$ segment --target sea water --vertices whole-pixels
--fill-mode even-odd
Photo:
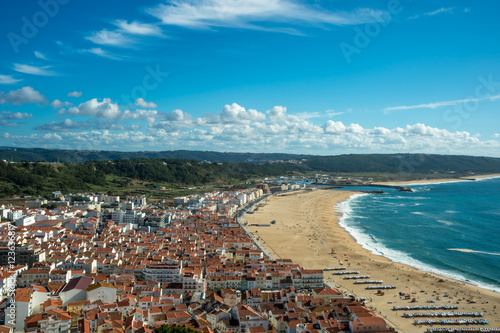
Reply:
[[[406,264],[422,270],[473,283],[484,288],[500,291],[500,177],[473,181],[411,185],[413,192],[401,192],[390,190],[385,194],[357,194],[337,206],[337,211],[341,213],[340,224],[364,247],[376,254],[382,255],[394,261]]]

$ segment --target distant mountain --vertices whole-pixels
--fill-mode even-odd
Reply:
[[[63,162],[74,163],[81,163],[89,161],[96,161],[126,159],[185,159],[214,162],[240,162],[257,163],[281,160],[300,159],[314,156],[312,155],[284,154],[280,153],[241,153],[202,151],[179,150],[173,151],[156,151],[130,152],[108,151],[80,150],[61,150],[57,149],[25,148],[0,147],[0,159],[8,161],[19,162],[24,160],[29,161]]]

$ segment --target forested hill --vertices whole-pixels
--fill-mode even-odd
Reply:
[[[31,148],[18,148],[2,147],[0,150],[0,159],[16,162],[25,161],[35,161],[81,163],[89,161],[102,161],[124,159],[184,159],[214,162],[241,162],[256,163],[280,160],[301,159],[301,158],[312,157],[312,155],[284,154],[280,153],[234,153],[230,152],[196,151],[183,150],[169,151],[147,151],[131,152],[109,151],[85,150],[65,150],[53,149]]]
[[[479,174],[500,173],[500,158],[486,157],[409,154],[372,154],[370,155],[344,155],[324,157],[311,157],[289,162],[248,163],[244,162],[211,162],[182,159],[124,159],[97,161],[89,161],[82,163],[15,162],[5,162],[0,159],[0,196],[7,196],[15,194],[24,194],[29,195],[46,193],[54,190],[73,191],[101,191],[107,188],[130,187],[133,180],[146,181],[152,186],[164,185],[177,186],[240,182],[261,177],[296,175],[310,176],[317,173],[348,174],[355,176],[369,176],[381,180],[407,180],[411,179],[468,176]]]
[[[468,173],[500,173],[500,158],[453,155],[410,154],[354,154],[352,155],[324,156],[320,157],[312,157],[305,159],[303,163],[306,168],[313,170],[328,172],[354,173],[361,172],[387,173],[398,174],[418,173],[422,174],[443,173],[455,173],[465,175]]]
[[[154,160],[163,159],[178,159],[213,162],[232,162],[259,163],[294,160],[300,161],[302,164],[299,170],[306,171],[339,172],[343,173],[356,172],[367,172],[399,174],[404,173],[448,173],[453,171],[460,174],[471,172],[478,173],[500,173],[500,158],[448,155],[406,154],[359,154],[328,156],[322,156],[275,153],[241,153],[183,150],[151,152],[146,151],[138,152],[71,150],[44,149],[38,148],[5,148],[0,148],[0,160],[17,162],[26,161],[39,161],[69,163],[83,163],[91,161],[102,161],[148,159]]]
[[[107,188],[119,188],[130,187],[133,180],[138,180],[150,182],[152,186],[166,185],[176,187],[178,186],[241,182],[251,178],[256,178],[269,176],[288,175],[302,172],[302,166],[291,163],[263,163],[221,162],[213,163],[200,161],[176,159],[134,159],[132,160],[97,161],[81,163],[61,163],[31,162],[25,161],[17,163],[0,161],[0,197],[17,194],[31,195],[46,194],[59,189],[64,192],[85,191],[99,192]]]

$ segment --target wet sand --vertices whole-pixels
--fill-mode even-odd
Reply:
[[[370,275],[370,280],[383,280],[383,285],[396,285],[396,289],[384,291],[386,295],[378,296],[374,290],[366,290],[366,285],[355,285],[353,280],[344,280],[343,276],[333,275],[332,271],[324,273],[325,281],[347,294],[371,298],[367,305],[399,331],[408,333],[425,332],[429,326],[418,327],[413,325],[414,319],[402,318],[404,311],[392,311],[393,306],[418,305],[457,305],[460,312],[484,312],[484,318],[491,322],[484,327],[500,327],[500,294],[489,290],[479,288],[473,285],[417,270],[408,266],[393,262],[384,257],[376,255],[361,247],[339,224],[335,207],[337,203],[345,200],[357,192],[324,190],[298,192],[292,195],[274,196],[269,199],[266,205],[254,213],[245,215],[242,220],[251,224],[277,222],[269,227],[258,227],[248,226],[249,230],[260,239],[261,244],[267,248],[269,252],[277,258],[290,258],[296,263],[307,268],[320,269],[344,265],[349,270],[358,270],[360,275]],[[410,295],[410,299],[404,299],[399,296],[400,291]],[[474,299],[477,303],[467,303],[467,299]],[[433,327],[446,327],[435,324]],[[436,312],[444,312],[447,310],[436,310]],[[459,324],[448,327],[459,327]],[[331,255],[332,247],[335,253]]]

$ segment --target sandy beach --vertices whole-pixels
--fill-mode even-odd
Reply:
[[[399,181],[377,182],[373,183],[384,185],[409,185],[413,184],[442,183],[452,182],[465,181],[470,181],[472,178],[477,180],[487,178],[500,178],[500,174],[487,174],[483,175],[472,175],[469,177],[452,178],[432,179],[426,179],[407,181]]]
[[[396,289],[386,290],[383,296],[376,295],[376,291],[365,289],[366,285],[354,284],[354,280],[346,280],[330,271],[324,273],[325,281],[346,293],[372,299],[366,304],[399,331],[408,333],[425,332],[430,326],[413,326],[415,319],[403,318],[404,311],[392,311],[393,306],[429,305],[457,305],[460,312],[484,312],[484,318],[490,322],[483,327],[500,327],[500,293],[480,288],[473,285],[417,270],[411,267],[393,262],[384,257],[376,255],[363,248],[339,225],[335,207],[337,203],[346,200],[357,192],[324,190],[304,191],[269,198],[266,204],[253,214],[244,216],[243,221],[248,222],[250,231],[260,239],[261,244],[267,248],[269,252],[277,258],[290,258],[295,262],[307,268],[320,269],[344,265],[350,271],[358,270],[360,275],[370,275],[370,280],[383,280],[383,285],[396,285]],[[269,223],[273,220],[277,222],[269,227],[254,227],[249,224]],[[400,298],[399,292],[409,294],[409,299]],[[420,312],[444,312],[447,310],[419,311]],[[476,303],[467,303],[469,299],[474,299]],[[459,324],[448,327],[459,327]],[[432,327],[447,327],[436,325]]]

